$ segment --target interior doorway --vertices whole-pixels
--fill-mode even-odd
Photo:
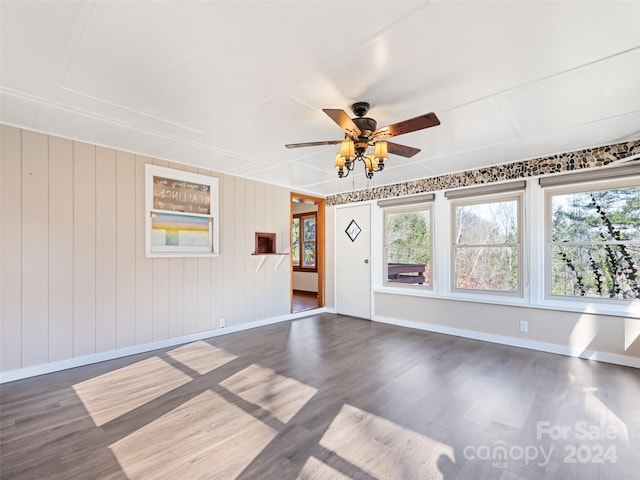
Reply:
[[[291,312],[294,313],[323,307],[324,303],[325,213],[324,199],[296,193],[291,193],[291,224],[290,238],[291,244],[290,252],[291,296]]]

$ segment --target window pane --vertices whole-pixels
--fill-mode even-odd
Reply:
[[[315,242],[305,242],[304,247],[303,266],[308,267],[314,267],[315,265],[316,254],[315,247]]]
[[[471,205],[457,206],[455,210],[456,220],[456,233],[455,244],[462,245],[475,245],[509,243],[518,243],[518,203],[516,199],[508,201]]]
[[[430,250],[427,248],[411,248],[393,247],[387,249],[387,281],[393,283],[416,284],[430,286],[430,273],[431,269],[430,262]]]
[[[292,244],[298,244],[300,239],[300,219],[295,217],[292,221]]]
[[[303,227],[304,241],[316,241],[316,221],[315,217],[303,217]]]
[[[293,218],[292,223],[292,249],[291,254],[292,258],[292,262],[294,266],[300,266],[300,218]]]
[[[607,298],[624,299],[640,299],[640,286],[638,280],[640,260],[640,245],[617,245],[569,246],[556,245],[552,247],[552,280],[551,293],[555,295]]]
[[[386,231],[387,233],[386,246],[426,246],[430,245],[430,210],[421,210],[419,211],[392,213],[387,214],[387,226]]]
[[[456,288],[491,290],[505,292],[518,292],[518,247],[513,247],[456,247],[455,253]]]
[[[293,265],[295,266],[299,266],[300,264],[300,245],[298,244],[292,246],[292,253],[291,251]]]
[[[430,287],[431,256],[431,212],[430,208],[421,207],[414,210],[396,211],[387,212],[385,217],[386,221],[386,236],[385,241],[386,261],[386,282],[419,285]]]
[[[640,240],[640,187],[629,187],[616,189],[556,195],[552,196],[552,241],[581,241],[596,242],[612,240]]]

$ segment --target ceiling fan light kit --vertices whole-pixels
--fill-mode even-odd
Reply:
[[[382,171],[388,158],[388,154],[391,153],[409,158],[421,151],[415,148],[389,142],[385,139],[395,136],[439,125],[440,121],[433,112],[378,129],[376,120],[365,116],[370,108],[370,104],[366,102],[357,102],[350,106],[356,117],[351,119],[347,113],[339,109],[322,109],[345,133],[345,140],[336,140],[291,144],[287,144],[286,148],[340,144],[340,151],[336,154],[334,166],[338,172],[339,178],[345,178],[354,168],[355,163],[358,159],[363,162],[367,178],[372,179],[374,172]],[[368,147],[373,147],[373,153],[367,152]]]

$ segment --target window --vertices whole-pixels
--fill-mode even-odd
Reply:
[[[521,237],[521,213],[522,195],[518,194],[507,196],[475,198],[452,202],[453,222],[452,241],[453,289],[469,291],[480,291],[513,295],[521,295],[522,290],[521,271],[522,258]]]
[[[217,178],[147,164],[145,167],[146,249],[146,256],[164,256],[217,255],[219,242],[218,201],[218,182]]]
[[[385,233],[384,247],[385,253],[385,283],[396,284],[405,284],[432,288],[431,274],[432,242],[432,204],[415,205],[384,209]]]
[[[316,252],[317,238],[316,230],[317,218],[315,212],[300,214],[294,214],[292,221],[292,245],[291,252],[293,267],[294,271],[304,271],[317,272]]]
[[[547,293],[553,296],[627,300],[640,300],[640,187],[637,180],[633,183],[626,180],[612,184],[581,185],[556,189],[547,192],[546,199],[547,217],[546,240],[547,275]]]

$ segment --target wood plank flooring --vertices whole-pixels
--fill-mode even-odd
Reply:
[[[396,479],[400,480],[457,479],[636,479],[640,468],[640,370],[365,321],[332,314],[320,315],[6,384],[0,387],[0,479],[145,479]]]
[[[310,292],[306,292],[294,290],[293,293],[293,304],[292,313],[296,313],[313,309],[318,308],[318,299],[317,294]]]

